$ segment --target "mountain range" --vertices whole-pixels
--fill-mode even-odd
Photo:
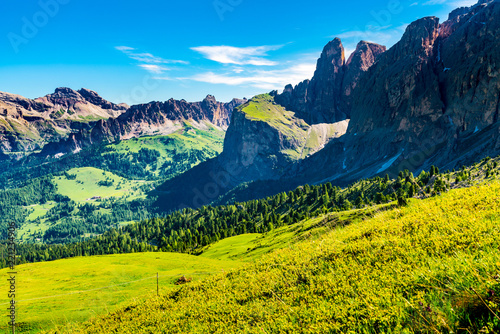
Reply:
[[[321,54],[313,77],[294,86],[287,85],[281,93],[275,91],[256,96],[250,100],[234,99],[228,103],[218,102],[210,95],[200,102],[191,103],[175,99],[132,106],[108,102],[92,91],[85,89],[74,91],[68,88],[58,88],[54,94],[33,100],[0,92],[0,130],[2,157],[19,157],[27,152],[52,158],[75,153],[93,145],[146,136],[166,135],[183,128],[187,122],[193,127],[203,129],[209,124],[226,131],[223,150],[221,154],[160,185],[151,195],[158,196],[157,206],[162,210],[166,210],[261,197],[303,185],[327,182],[344,185],[359,179],[388,173],[392,176],[405,169],[417,173],[433,165],[450,170],[500,152],[500,127],[499,118],[500,96],[500,1],[481,0],[477,5],[455,9],[442,24],[437,17],[422,18],[410,24],[399,42],[390,48],[362,40],[347,60],[342,41],[336,38],[327,44]]]
[[[233,109],[247,100],[235,99],[228,103],[217,102],[214,96],[208,95],[203,101],[193,103],[171,99],[164,102],[153,102],[130,107],[125,104],[117,105],[105,100],[95,92],[87,89],[73,90],[69,88],[57,88],[53,94],[32,100],[17,95],[0,92],[0,110],[4,110],[0,117],[0,133],[2,153],[32,153],[38,150],[45,156],[60,156],[69,153],[74,153],[92,145],[154,135],[168,135],[183,128],[184,121],[190,121],[190,125],[196,128],[205,129],[209,123],[223,130],[227,129]]]
[[[447,21],[440,23],[438,17],[426,17],[410,24],[399,42],[388,50],[383,46],[361,41],[347,62],[341,40],[337,38],[326,45],[318,61],[314,77],[295,86],[286,86],[283,93],[271,92],[272,103],[280,104],[293,113],[293,117],[309,124],[332,124],[348,120],[349,124],[345,134],[331,140],[316,154],[293,161],[285,166],[279,163],[279,158],[286,146],[282,140],[267,140],[262,144],[262,138],[282,138],[284,134],[280,127],[269,121],[269,115],[261,115],[260,119],[250,118],[248,104],[240,107],[233,115],[233,122],[227,132],[222,155],[204,163],[160,186],[159,207],[170,207],[172,203],[197,207],[219,198],[218,203],[259,198],[305,184],[315,184],[329,181],[334,184],[345,185],[358,179],[387,173],[394,177],[399,171],[407,169],[416,173],[433,165],[450,169],[500,153],[500,125],[499,121],[500,91],[499,69],[500,63],[500,2],[483,0],[473,6],[452,11]],[[268,167],[262,173],[262,161],[266,161]],[[257,136],[255,124],[262,123]],[[271,161],[277,162],[269,167]]]

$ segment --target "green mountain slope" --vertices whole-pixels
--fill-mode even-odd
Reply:
[[[41,329],[58,328],[63,332],[68,332],[80,322],[85,321],[97,314],[104,314],[128,305],[131,300],[146,300],[156,293],[156,272],[159,272],[160,293],[168,293],[175,286],[175,282],[183,275],[195,282],[217,273],[241,267],[246,263],[255,261],[264,255],[277,249],[284,248],[302,241],[320,237],[324,231],[335,224],[348,224],[373,215],[372,207],[324,217],[318,217],[263,233],[247,234],[228,238],[207,246],[200,256],[165,252],[124,254],[73,258],[64,260],[20,265],[16,268],[18,273],[19,309],[18,318],[20,323],[18,333],[37,333]],[[1,269],[0,274],[7,272],[7,269]]]
[[[145,195],[155,186],[155,181],[167,179],[185,171],[202,162],[218,155],[221,151],[225,133],[222,129],[208,125],[202,130],[192,127],[186,122],[183,129],[169,135],[137,138],[106,145],[94,147],[49,163],[35,160],[4,170],[2,185],[13,188],[0,192],[0,220],[17,222],[20,228],[19,236],[22,241],[33,241],[37,239],[50,243],[59,242],[69,242],[101,233],[124,222],[137,221],[153,216],[150,200]],[[0,221],[0,233],[7,232]],[[86,212],[79,210],[79,206],[85,206]],[[101,197],[96,200],[87,200],[93,197]]]
[[[132,254],[99,256],[89,258],[81,257],[58,261],[17,266],[17,309],[18,333],[37,333],[57,325],[64,327],[66,323],[84,321],[97,314],[103,314],[126,306],[133,299],[144,300],[156,293],[156,274],[159,273],[159,284],[161,293],[166,293],[176,286],[175,282],[184,275],[194,281],[198,281],[212,274],[239,267],[242,263],[235,261],[223,261],[197,257],[185,254],[165,253],[136,253]],[[0,301],[1,306],[9,303],[7,295],[2,294]],[[6,322],[1,322],[0,330],[7,331]],[[0,275],[6,276],[7,269],[1,269]]]
[[[424,198],[435,196],[454,188],[469,187],[473,185],[497,180],[499,172],[498,157],[494,159],[484,159],[476,165],[453,172],[441,173],[436,167],[432,167],[430,172],[423,172],[415,178],[409,171],[401,172],[396,180],[390,180],[388,176],[359,181],[343,189],[327,184],[299,187],[292,191],[261,199],[218,206],[206,206],[197,210],[185,209],[174,212],[163,217],[159,217],[124,226],[116,230],[96,232],[96,228],[102,225],[113,226],[120,222],[133,220],[136,215],[146,216],[151,213],[152,202],[145,200],[136,200],[115,203],[111,216],[101,215],[101,209],[84,205],[81,216],[85,224],[69,225],[57,225],[45,233],[46,240],[51,241],[52,245],[23,244],[18,247],[19,263],[53,260],[80,255],[86,256],[144,251],[174,251],[196,254],[203,250],[205,246],[222,239],[242,234],[267,232],[275,228],[294,224],[308,218],[331,212],[345,212],[355,208],[363,208],[378,204],[389,203],[397,200],[400,205],[404,205],[410,198]],[[67,243],[63,245],[56,244],[58,235],[68,236],[68,232],[78,236],[84,233],[103,233],[95,238],[89,238],[84,241]],[[114,204],[105,199],[104,206]],[[5,261],[0,258],[0,265],[5,267]],[[127,241],[123,245],[120,241],[122,237]]]
[[[408,207],[378,213],[373,218],[343,227],[333,228],[318,239],[311,239],[271,253],[242,268],[216,275],[203,281],[185,286],[159,298],[136,302],[126,308],[83,324],[79,329],[84,333],[148,333],[201,333],[214,332],[251,333],[304,332],[313,333],[336,332],[368,333],[393,332],[411,333],[422,332],[491,332],[500,330],[500,321],[493,315],[500,313],[500,256],[498,250],[500,246],[500,183],[496,181],[491,184],[455,190],[440,196],[420,201],[412,201]]]
[[[154,195],[158,197],[157,204],[158,210],[166,212],[185,207],[196,208],[213,203],[219,195],[223,195],[240,184],[256,180],[276,180],[303,159],[320,150],[334,138],[341,137],[347,129],[348,121],[331,124],[319,124],[311,126],[295,116],[294,113],[277,104],[271,94],[262,94],[254,97],[247,102],[234,109],[230,125],[226,133],[223,151],[217,158],[209,160],[174,178],[160,185]],[[209,192],[209,188],[216,188]]]

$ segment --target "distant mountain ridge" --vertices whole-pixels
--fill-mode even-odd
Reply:
[[[7,153],[12,152],[30,152],[42,148],[46,143],[59,140],[71,133],[90,126],[99,119],[105,119],[118,116],[126,110],[127,106],[114,104],[103,99],[95,92],[85,89],[75,91],[68,88],[57,88],[54,93],[41,98],[31,100],[15,94],[0,92],[0,150]]]
[[[191,103],[172,99],[165,102],[152,102],[130,107],[124,104],[115,104],[104,99],[95,92],[84,88],[77,91],[65,87],[56,89],[54,93],[32,100],[18,95],[0,92],[0,133],[2,157],[7,157],[6,153],[21,155],[42,149],[42,154],[48,155],[63,154],[74,152],[93,144],[150,135],[163,135],[172,133],[184,127],[183,122],[191,122],[194,127],[206,128],[205,122],[212,124],[225,130],[228,126],[233,109],[247,100],[234,99],[228,103],[219,102],[209,94],[203,101]]]
[[[216,126],[224,130],[227,129],[233,109],[247,101],[240,99],[234,99],[228,103],[218,102],[212,95],[208,95],[203,101],[190,103],[184,100],[177,100],[171,99],[164,102],[153,102],[133,106],[116,118],[98,121],[92,128],[82,130],[72,134],[66,139],[46,145],[41,153],[47,155],[64,154],[78,151],[83,148],[94,144],[111,142],[144,136],[159,135],[168,135],[183,128],[187,123],[195,128],[206,129],[209,124]]]

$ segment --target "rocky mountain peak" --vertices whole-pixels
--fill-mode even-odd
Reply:
[[[318,61],[316,70],[312,79],[303,81],[294,88],[290,85],[286,86],[282,94],[276,95],[276,101],[290,110],[296,112],[297,116],[303,119],[310,124],[327,123],[335,123],[350,118],[351,92],[356,86],[361,74],[367,71],[386,50],[384,46],[364,41],[360,42],[355,51],[346,63],[343,45],[339,38],[335,38],[325,46]]]
[[[386,52],[386,47],[378,44],[364,41],[358,43],[355,51],[351,55],[345,65],[345,73],[343,79],[341,101],[340,105],[342,110],[345,110],[347,115],[350,117],[353,101],[352,93],[359,83],[361,76],[369,70],[382,54]]]
[[[54,93],[47,95],[53,98],[64,98],[68,99],[81,100],[83,99],[81,95],[73,89],[65,87],[58,87],[60,88],[56,88]]]
[[[212,95],[208,94],[210,95],[207,95],[203,101],[212,102],[210,103],[215,103],[217,102],[216,98]]]
[[[375,61],[378,56],[386,51],[386,47],[375,43],[364,41],[360,41],[357,46],[354,52],[350,56],[346,64],[348,67],[352,65],[357,67],[364,71],[368,70]]]
[[[336,38],[331,41],[325,46],[323,50],[320,58],[318,61],[318,66],[323,65],[327,65],[332,64],[335,68],[339,68],[343,66],[345,61],[345,55],[343,46],[340,38]]]
[[[434,47],[434,43],[439,35],[439,18],[435,17],[425,17],[410,24],[407,28],[400,42],[396,43],[396,52],[397,56],[414,55],[419,55],[423,50],[428,56]]]
[[[90,103],[103,108],[104,109],[121,110],[125,110],[128,109],[124,106],[117,105],[106,100],[102,98],[99,94],[94,91],[85,88],[81,88],[77,93],[81,95],[84,99]]]

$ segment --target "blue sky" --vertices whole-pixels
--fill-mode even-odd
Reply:
[[[351,1],[311,0],[307,1],[257,0],[204,0],[162,1],[50,0],[2,1],[0,15],[0,90],[34,98],[53,92],[56,87],[87,88],[97,91],[104,98],[117,103],[139,104],[155,100],[163,101],[172,98],[199,101],[209,94],[215,95],[218,100],[227,101],[234,97],[248,97],[275,89],[282,89],[286,83],[295,84],[312,76],[316,62],[324,45],[336,36],[341,38],[348,54],[352,51],[359,40],[367,40],[390,46],[399,40],[407,24],[421,17],[433,15],[445,19],[450,11],[456,7],[474,4],[475,0],[365,0]]]

